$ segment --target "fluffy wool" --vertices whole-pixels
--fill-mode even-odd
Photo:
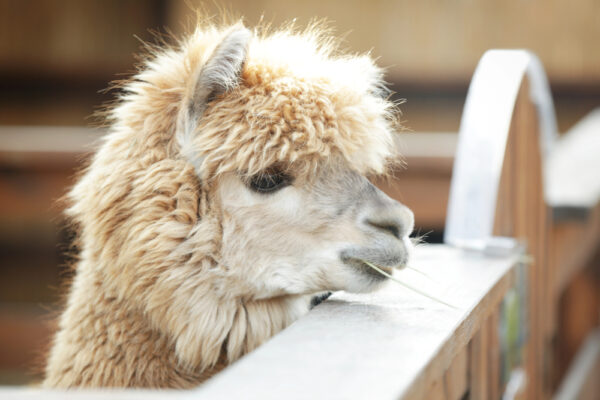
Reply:
[[[339,197],[325,198],[327,191],[375,193],[368,183],[353,176],[382,173],[394,158],[392,104],[385,97],[381,71],[368,55],[343,55],[325,30],[314,26],[306,30],[246,31],[239,23],[228,26],[203,25],[174,47],[153,48],[137,75],[124,85],[121,98],[109,114],[110,130],[87,170],[68,195],[70,206],[66,212],[78,228],[81,250],[75,276],[47,365],[45,387],[101,386],[192,387],[256,347],[306,312],[313,294],[338,289],[372,290],[371,282],[359,287],[339,260],[339,250],[348,243],[367,243],[364,235],[352,227],[349,218],[338,226],[334,215],[345,215]],[[293,186],[269,197],[248,191],[243,182],[276,167],[295,178]],[[327,176],[343,170],[346,177],[311,192],[317,178]],[[300,217],[304,199],[316,199],[310,215],[320,218]],[[403,238],[412,230],[412,213],[402,210],[407,221]],[[278,220],[289,214],[296,225],[277,226]],[[297,225],[301,240],[288,234]],[[315,250],[321,244],[337,250]],[[287,252],[274,258],[281,247]]]

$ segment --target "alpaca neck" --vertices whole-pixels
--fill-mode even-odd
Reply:
[[[196,386],[231,362],[257,347],[308,310],[309,296],[285,296],[263,300],[214,302],[217,312],[235,316],[229,322],[228,331],[221,344],[216,350],[218,361],[208,368],[183,363],[176,350],[176,339],[152,327],[152,322],[138,309],[132,308],[126,299],[120,299],[108,290],[102,280],[95,274],[80,269],[73,284],[67,307],[61,318],[58,333],[48,361],[46,378],[44,385],[50,387],[155,387],[186,388]],[[196,330],[200,335],[194,339],[200,341],[215,334],[207,326],[204,332]]]
[[[74,281],[68,301],[67,307],[60,319],[59,328],[47,364],[44,386],[61,388],[78,387],[192,387],[209,375],[191,369],[182,369],[179,365],[172,341],[167,336],[152,328],[149,322],[142,313],[134,309],[124,300],[112,295],[93,274],[79,272]]]
[[[239,302],[227,341],[227,353],[229,362],[233,362],[241,356],[251,351],[292,323],[309,310],[311,295],[287,295],[273,298]]]

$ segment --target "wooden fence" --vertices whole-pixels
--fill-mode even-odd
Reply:
[[[525,51],[490,51],[483,56],[472,80],[461,123],[450,192],[444,245],[422,245],[416,249],[413,265],[429,277],[409,271],[398,273],[402,279],[449,302],[452,308],[391,284],[376,293],[362,295],[337,293],[255,351],[241,359],[196,390],[156,392],[125,390],[109,392],[116,398],[177,397],[187,398],[302,399],[308,398],[423,399],[546,399],[557,393],[563,398],[600,398],[593,374],[598,372],[599,334],[588,335],[598,322],[577,323],[572,317],[583,303],[598,313],[597,285],[590,290],[579,290],[584,267],[592,262],[600,240],[600,157],[600,112],[595,112],[563,138],[558,136],[551,97],[543,70],[535,56]],[[66,393],[5,388],[0,396],[62,398]],[[102,397],[106,392],[69,392],[72,398]],[[399,173],[396,182],[381,185],[394,196],[404,177]],[[573,373],[559,367],[572,358]],[[574,355],[587,336],[583,357]]]

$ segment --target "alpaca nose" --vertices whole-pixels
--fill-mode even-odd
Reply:
[[[366,224],[377,229],[391,234],[399,239],[409,235],[412,231],[414,227],[414,216],[412,212],[409,208],[381,193],[386,198],[378,200],[375,205],[371,207],[365,219]]]

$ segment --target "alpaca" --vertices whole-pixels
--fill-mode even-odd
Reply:
[[[172,48],[154,48],[136,76],[124,85],[123,95],[109,113],[110,129],[87,169],[69,193],[67,214],[78,228],[80,249],[75,275],[46,366],[45,387],[124,387],[189,388],[197,385],[270,338],[309,310],[311,299],[328,291],[368,292],[379,288],[387,279],[367,268],[362,259],[379,265],[387,271],[404,266],[409,258],[413,213],[374,187],[366,177],[384,173],[394,159],[394,108],[382,83],[382,72],[368,55],[344,55],[325,30],[315,25],[301,32],[292,28],[269,32],[257,28],[253,33],[239,22],[226,26],[205,25]]]

